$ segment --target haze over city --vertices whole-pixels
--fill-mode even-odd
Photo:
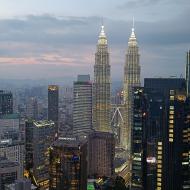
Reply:
[[[111,0],[97,1],[78,0],[80,1],[52,0],[5,0],[7,1],[0,0],[0,79],[33,79],[74,78],[79,72],[85,74],[93,74],[94,54],[96,49],[97,39],[100,29],[102,18],[104,23],[109,45],[110,53],[111,75],[113,80],[122,80],[127,44],[131,31],[133,15],[135,18],[135,29],[140,49],[141,78],[148,77],[166,77],[175,75],[179,77],[185,74],[185,52],[189,49],[190,37],[189,35],[190,31],[189,19],[190,15],[190,4],[188,0],[123,0],[117,1]]]

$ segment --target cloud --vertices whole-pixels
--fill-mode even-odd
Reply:
[[[130,0],[126,2],[121,5],[118,6],[119,9],[127,9],[125,8],[129,9],[138,7],[143,6],[151,6],[156,4],[160,2],[162,0]]]
[[[59,76],[65,72],[69,75],[84,73],[93,73],[94,57],[98,35],[100,28],[100,22],[101,18],[97,17],[56,17],[48,14],[36,16],[30,15],[22,18],[0,19],[0,75],[5,76],[4,72],[7,68],[7,75],[18,77],[20,75],[16,73],[20,68],[21,73],[28,73],[26,74],[21,74],[20,77],[28,76],[32,78],[35,70],[39,67],[39,72],[35,72],[36,77]],[[184,61],[183,56],[190,43],[190,27],[187,23],[190,16],[189,10],[175,17],[159,21],[150,22],[144,21],[137,21],[135,25],[135,29],[140,48],[142,69],[143,76],[147,75],[151,75],[162,73],[166,74],[166,70],[170,76],[171,72],[179,73],[183,72],[183,65],[179,63]],[[118,20],[109,18],[105,18],[105,29],[108,37],[110,52],[110,60],[112,68],[112,78],[120,78],[123,74],[123,67],[125,60],[125,54],[128,40],[131,30],[131,23],[127,20]],[[149,1],[143,0],[143,3],[148,3]],[[15,66],[11,69],[11,64]],[[59,71],[55,69],[60,69]]]

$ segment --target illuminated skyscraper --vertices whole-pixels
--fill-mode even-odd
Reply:
[[[26,147],[26,161],[25,166],[27,171],[29,172],[32,182],[38,187],[42,190],[47,189],[49,186],[49,175],[48,171],[49,161],[49,154],[48,149],[53,142],[54,140],[55,134],[54,130],[55,126],[53,121],[48,121],[44,120],[36,121],[28,120],[30,121],[26,121],[26,143],[25,141]]]
[[[50,163],[49,167],[50,181],[50,185],[49,189],[52,190],[86,190],[87,188],[87,145],[86,141],[80,141],[75,138],[67,138],[61,137],[53,143],[51,148],[50,149]]]
[[[187,95],[190,96],[190,49],[188,53],[187,51],[187,56],[186,71],[186,83]]]
[[[133,99],[133,94],[132,96],[133,87],[140,86],[140,73],[139,54],[138,45],[135,34],[134,30],[134,26],[133,24],[132,32],[130,38],[129,37],[128,47],[126,55],[126,60],[124,68],[124,104],[125,108],[124,115],[124,127],[122,128],[121,135],[122,135],[121,139],[122,145],[128,149],[129,149],[131,140],[131,136],[132,118],[132,111],[133,103],[132,105]]]
[[[48,88],[48,120],[50,120],[54,121],[56,129],[56,132],[58,132],[58,122],[59,116],[58,118],[59,112],[59,106],[58,108],[59,102],[59,87],[56,85],[49,85]]]
[[[95,130],[102,131],[106,132],[111,130],[111,123],[110,104],[111,100],[110,99],[110,74],[109,55],[108,48],[107,39],[106,35],[104,31],[104,26],[102,26],[98,41],[97,48],[97,50],[95,54],[94,77],[93,107],[93,126]]]

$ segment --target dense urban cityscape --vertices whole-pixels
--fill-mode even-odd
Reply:
[[[131,21],[130,35],[125,37],[128,41],[125,53],[124,68],[116,75],[121,75],[122,80],[115,84],[112,79],[112,69],[108,33],[106,29],[106,20],[97,26],[97,40],[95,52],[91,52],[95,58],[91,68],[94,74],[84,73],[77,69],[78,73],[71,85],[61,85],[53,82],[46,85],[36,84],[22,87],[0,83],[0,190],[184,190],[190,189],[190,50],[184,49],[183,55],[185,62],[184,72],[186,77],[176,77],[175,75],[166,77],[142,77],[141,51],[142,47],[138,35],[134,18]]]

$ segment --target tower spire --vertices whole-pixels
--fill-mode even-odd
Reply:
[[[133,17],[133,21],[132,30],[134,31],[135,22],[134,19],[134,15]]]
[[[136,35],[135,34],[135,30],[134,25],[135,27],[134,15],[133,17],[133,21],[131,34],[129,40],[128,44],[134,46],[138,45],[137,44]]]
[[[98,44],[105,45],[107,44],[107,38],[104,30],[103,19],[102,21],[101,30],[99,35]]]

